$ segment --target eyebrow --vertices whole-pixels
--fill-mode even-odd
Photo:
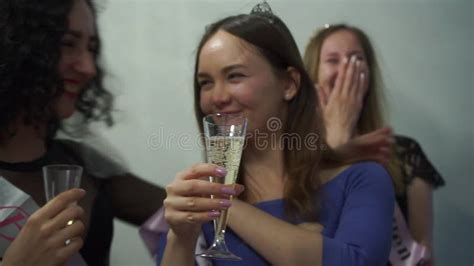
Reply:
[[[242,68],[246,67],[242,64],[234,64],[224,67],[220,72],[224,74],[238,68]],[[198,78],[206,78],[210,76],[210,75],[204,72],[198,72],[197,75]]]
[[[241,64],[232,64],[234,65],[230,65],[223,68],[221,72],[223,73],[227,73],[235,69],[240,68],[244,68],[245,66]]]

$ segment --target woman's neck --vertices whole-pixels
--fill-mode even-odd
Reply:
[[[28,162],[39,158],[45,154],[46,150],[46,145],[44,137],[45,125],[41,126],[25,125],[22,120],[18,119],[11,128],[13,132],[13,136],[2,137],[2,142],[0,145],[0,161],[12,163],[21,162]]]
[[[246,202],[252,203],[280,198],[283,198],[283,191],[286,178],[286,174],[284,166],[284,154],[282,150],[269,148],[265,149],[260,149],[252,147],[250,143],[244,153],[243,160],[243,183],[246,188],[243,197]]]

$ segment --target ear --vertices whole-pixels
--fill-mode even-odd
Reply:
[[[301,75],[299,71],[296,68],[292,67],[288,67],[286,71],[287,73],[287,80],[286,85],[283,92],[283,98],[285,101],[289,101],[293,99],[297,94],[299,92],[301,81]]]

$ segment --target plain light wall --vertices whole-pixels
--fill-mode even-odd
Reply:
[[[269,1],[273,11],[285,21],[292,32],[302,53],[313,31],[325,24],[344,22],[358,26],[367,32],[376,47],[387,89],[391,123],[396,132],[413,137],[419,142],[431,161],[445,178],[447,185],[434,193],[435,219],[435,248],[437,265],[470,265],[474,263],[473,227],[474,210],[472,206],[473,172],[473,64],[474,60],[473,19],[473,1],[397,1],[393,0],[365,1],[360,0],[294,1]],[[110,129],[97,128],[102,136],[119,151],[136,174],[156,184],[165,185],[171,181],[176,173],[194,163],[203,161],[200,147],[196,143],[197,128],[193,113],[192,76],[196,46],[207,24],[225,16],[249,12],[257,1],[204,1],[200,0],[144,1],[99,0],[100,6],[99,23],[104,45],[104,62],[108,73],[107,84],[117,97],[117,125]],[[137,234],[137,229],[117,221],[112,252],[112,265],[154,265]]]

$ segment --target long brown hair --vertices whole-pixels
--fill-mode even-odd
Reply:
[[[197,121],[202,132],[202,121],[203,113],[200,107],[200,88],[196,78],[199,64],[199,55],[202,48],[209,39],[219,30],[223,30],[245,41],[256,48],[271,65],[275,73],[284,73],[289,66],[295,68],[300,74],[300,85],[297,95],[289,101],[286,125],[283,125],[283,134],[297,134],[302,139],[311,134],[318,134],[320,130],[320,118],[316,110],[317,97],[313,88],[313,84],[305,69],[295,41],[285,24],[277,17],[273,15],[265,15],[244,14],[225,18],[208,26],[199,44],[196,55],[194,78],[195,113]],[[317,207],[315,194],[315,190],[319,185],[318,170],[317,166],[320,159],[320,149],[310,149],[305,145],[301,145],[302,149],[289,148],[289,143],[284,143],[284,168],[289,177],[285,184],[284,195],[285,208],[290,217],[298,217],[315,220]]]
[[[319,82],[318,77],[320,61],[321,49],[324,42],[329,36],[336,32],[344,30],[352,32],[358,39],[365,55],[370,73],[369,78],[369,85],[357,125],[357,132],[360,134],[368,133],[384,126],[385,122],[385,98],[383,92],[384,86],[376,56],[375,51],[368,36],[363,31],[356,27],[343,24],[335,24],[321,29],[312,37],[306,47],[304,55],[304,64],[310,76],[315,83]],[[403,179],[396,156],[392,156],[387,168],[391,175],[397,192],[399,193],[404,191]]]

